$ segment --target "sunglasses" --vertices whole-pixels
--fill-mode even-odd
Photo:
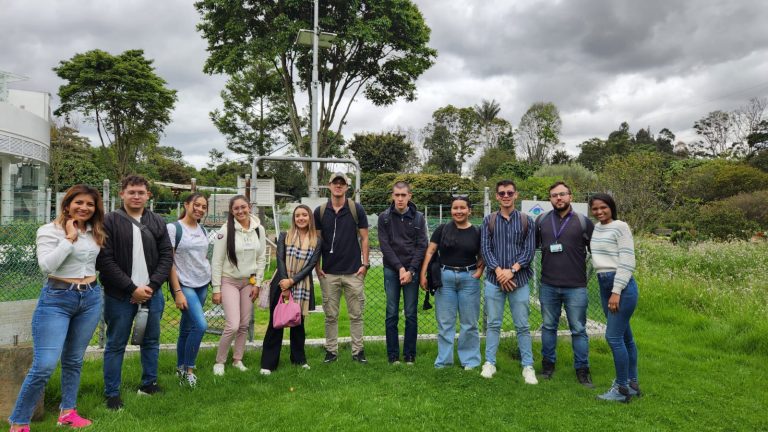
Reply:
[[[514,191],[499,191],[501,192],[497,192],[497,195],[501,197],[512,197],[514,196],[516,192]]]

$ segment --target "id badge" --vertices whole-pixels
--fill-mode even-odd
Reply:
[[[550,252],[553,253],[559,253],[563,251],[563,245],[558,243],[555,243],[550,245]]]

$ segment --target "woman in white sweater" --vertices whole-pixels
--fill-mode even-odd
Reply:
[[[265,265],[266,237],[265,231],[258,218],[250,213],[251,207],[246,197],[238,195],[229,200],[229,210],[226,224],[219,231],[215,240],[212,261],[212,273],[213,303],[222,305],[226,321],[224,330],[221,337],[213,370],[214,375],[224,375],[224,366],[233,337],[235,341],[233,352],[233,366],[242,371],[247,370],[242,361],[248,328],[253,309],[253,301],[258,297],[259,289],[258,283],[263,279]]]
[[[613,353],[616,377],[611,388],[597,398],[610,401],[629,402],[631,397],[641,395],[638,383],[637,350],[629,322],[638,303],[638,287],[633,275],[635,268],[634,241],[629,226],[624,222],[617,219],[616,203],[610,195],[600,193],[590,197],[589,204],[592,214],[598,221],[591,238],[591,250],[593,265],[598,275],[602,307],[607,318],[606,339]]]

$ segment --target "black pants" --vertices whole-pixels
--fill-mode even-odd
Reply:
[[[275,329],[273,326],[273,316],[278,300],[282,298],[280,289],[277,283],[273,283],[274,287],[270,287],[271,291],[270,302],[270,314],[269,321],[263,344],[261,363],[261,368],[273,371],[277,369],[279,361],[283,338],[283,329]],[[298,326],[290,328],[290,359],[292,364],[301,365],[306,364],[305,345],[305,338],[304,317],[303,314],[301,322]]]

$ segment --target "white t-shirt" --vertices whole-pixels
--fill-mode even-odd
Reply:
[[[207,286],[211,280],[211,268],[210,263],[207,258],[209,243],[208,239],[202,227],[198,225],[194,228],[187,227],[183,222],[179,222],[182,228],[182,235],[178,245],[175,244],[176,238],[176,223],[171,223],[167,224],[167,229],[171,243],[175,248],[174,262],[181,287],[196,288]]]
[[[133,241],[132,259],[131,280],[137,286],[149,285],[150,280],[145,257],[141,231],[136,225],[132,225]],[[140,218],[133,218],[139,222],[140,222]]]

